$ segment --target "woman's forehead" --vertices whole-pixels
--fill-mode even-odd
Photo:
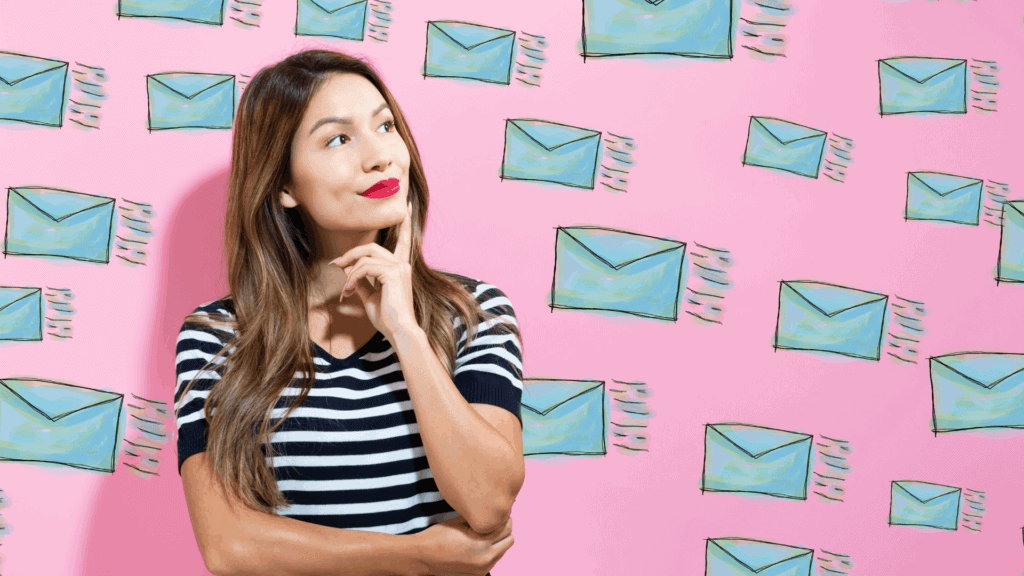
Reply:
[[[351,73],[331,73],[312,98],[306,114],[307,120],[312,116],[323,114],[350,116],[369,115],[386,101],[371,81],[360,75]]]

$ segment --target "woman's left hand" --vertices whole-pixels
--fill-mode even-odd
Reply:
[[[412,267],[410,263],[412,236],[411,204],[409,204],[405,218],[399,226],[398,238],[394,254],[375,242],[358,246],[331,262],[345,270],[347,280],[342,299],[354,290],[358,295],[372,324],[395,346],[395,334],[419,327],[415,315],[412,285]],[[369,278],[376,280],[377,289],[370,283]]]

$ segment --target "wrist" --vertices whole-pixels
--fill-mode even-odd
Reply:
[[[401,557],[401,563],[405,568],[401,573],[406,576],[429,576],[431,571],[423,540],[420,532],[416,534],[397,536],[403,540],[398,548],[398,552]]]
[[[425,331],[417,324],[412,326],[396,329],[393,335],[395,339],[394,345],[397,350],[407,349],[408,346],[428,341]]]

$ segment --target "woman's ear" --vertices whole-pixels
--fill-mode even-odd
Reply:
[[[299,205],[298,204],[294,197],[287,190],[283,189],[280,193],[279,199],[281,204],[286,208],[293,208]]]

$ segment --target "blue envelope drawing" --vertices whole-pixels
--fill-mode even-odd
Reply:
[[[68,62],[31,56],[17,53],[0,51],[0,120],[5,120],[45,126],[62,127],[68,84]]]
[[[1015,200],[1003,202],[1003,209],[1000,239],[1000,249],[997,262],[997,282],[1024,283],[1024,200]]]
[[[776,169],[816,179],[824,156],[827,132],[811,128],[776,118],[752,116],[749,124],[747,141],[742,164]]]
[[[961,488],[911,480],[892,481],[889,525],[921,526],[956,531],[960,514]]]
[[[733,57],[733,0],[584,0],[583,57],[609,57],[639,55],[661,55],[715,59],[728,59]]]
[[[773,347],[780,349],[826,352],[876,361],[880,359],[885,325],[888,296],[881,294],[815,281],[781,281],[777,326]]]
[[[919,57],[894,57],[877,61],[880,86],[880,111],[882,115],[889,115],[913,113],[933,113],[966,114],[968,84],[967,61],[963,59],[954,59]]]
[[[556,234],[555,264],[551,308],[613,311],[644,317],[671,320],[678,318],[686,244],[678,241],[595,226],[558,227]]]
[[[114,198],[39,186],[9,187],[7,224],[4,251],[8,255],[55,257],[108,264],[111,254],[111,245],[117,222],[114,216]]]
[[[601,153],[601,132],[543,120],[523,118],[507,120],[501,174],[501,179],[547,182],[592,190],[595,186],[596,172]]]
[[[170,19],[205,24],[222,25],[224,18],[225,0],[118,0],[117,13],[119,17]]]
[[[456,21],[430,21],[427,26],[426,53],[424,67],[424,77],[459,78],[506,85],[510,83],[515,51],[515,31]]]
[[[811,455],[813,440],[812,435],[746,424],[725,422],[705,425],[705,454],[701,485],[702,492],[734,492],[760,494],[781,498],[807,500],[808,482],[813,462]]]
[[[368,0],[298,0],[296,23],[294,32],[298,36],[320,36],[363,41],[368,14]]]
[[[812,576],[814,549],[791,546],[765,541],[744,538],[727,537],[707,539],[705,576]]]
[[[983,180],[979,179],[936,172],[919,171],[908,173],[905,218],[909,220],[935,220],[975,226],[979,224],[983,192]]]
[[[115,469],[119,441],[123,394],[114,393],[40,379],[26,378],[0,378],[0,461],[17,461],[55,463],[82,469],[112,473]]]
[[[42,329],[43,308],[41,288],[33,287],[14,287],[0,286],[0,341],[39,341],[43,340]]]
[[[589,380],[563,380],[526,378],[521,402],[522,406],[524,455],[546,455],[551,454],[574,455],[606,455],[605,385],[603,381]]]
[[[1009,428],[1024,429],[1024,354],[988,352],[960,352],[929,358],[933,409],[933,432],[943,432],[989,428]]]
[[[148,125],[150,130],[158,130],[187,128],[230,129],[233,121],[236,99],[234,76],[227,74],[214,74],[190,72],[166,72],[147,76],[149,111]]]

